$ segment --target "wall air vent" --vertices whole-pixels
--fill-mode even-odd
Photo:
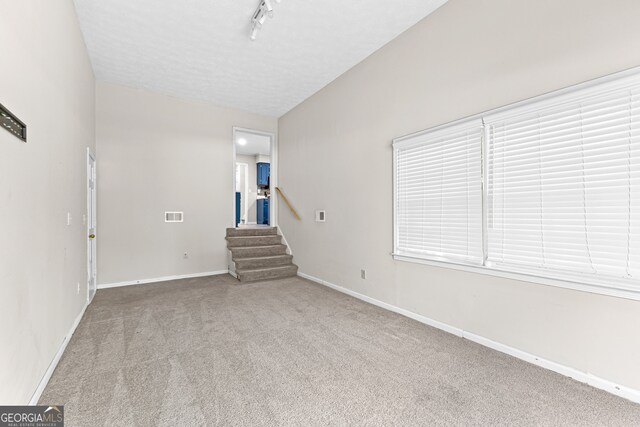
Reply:
[[[183,212],[165,212],[165,222],[169,223],[169,222],[173,223],[178,222],[183,222]]]
[[[0,127],[6,130],[26,143],[26,125],[0,103]]]

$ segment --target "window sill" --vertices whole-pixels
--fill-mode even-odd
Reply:
[[[640,301],[640,292],[633,290],[601,286],[577,282],[541,277],[522,273],[518,273],[499,270],[488,267],[457,263],[431,260],[398,254],[392,254],[394,260],[420,264],[481,274],[527,282],[586,292],[603,295],[627,299]]]

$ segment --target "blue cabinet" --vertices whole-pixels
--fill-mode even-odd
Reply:
[[[257,224],[261,224],[268,225],[269,223],[269,198],[262,199],[257,199]]]
[[[236,192],[236,197],[235,204],[236,210],[235,208],[236,216],[235,214],[236,224],[237,228],[240,222],[241,212],[241,194],[240,192]]]
[[[269,187],[270,179],[270,163],[265,163],[259,162],[261,163],[257,163],[257,186],[261,188],[265,188]]]

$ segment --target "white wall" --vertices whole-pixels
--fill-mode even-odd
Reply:
[[[640,302],[482,275],[396,261],[392,260],[392,139],[407,134],[613,72],[640,65],[640,2],[633,0],[602,1],[598,0],[450,0],[447,4],[281,118],[279,122],[279,184],[301,214],[302,222],[295,221],[287,209],[281,211],[279,222],[302,272],[354,291],[616,383],[640,389]],[[314,209],[327,209],[327,223],[313,223]],[[360,279],[361,268],[367,269],[367,280]]]
[[[242,203],[248,203],[248,211],[247,224],[255,224],[257,220],[257,208],[256,204],[257,198],[257,175],[256,156],[252,155],[236,155],[236,162],[240,163],[244,163],[248,165],[248,184],[249,194]]]
[[[24,143],[0,128],[0,335],[0,404],[25,404],[29,401],[71,327],[84,306],[87,297],[86,232],[82,217],[86,212],[86,148],[94,146],[95,125],[94,116],[94,78],[71,1],[32,0],[28,1],[0,0],[0,102],[27,124],[28,143]],[[73,216],[71,226],[66,225],[67,211]]]
[[[233,126],[276,132],[277,119],[175,98],[146,91],[105,83],[97,83],[96,121],[98,174],[98,283],[104,284],[223,270],[227,269],[225,228],[233,226],[235,197],[233,191]],[[164,223],[164,210],[184,211],[185,223]],[[185,251],[189,253],[189,259],[182,259]]]
[[[270,156],[261,154],[257,154],[255,158],[256,163],[271,163]]]

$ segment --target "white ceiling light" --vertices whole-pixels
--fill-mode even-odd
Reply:
[[[239,145],[244,146],[247,144],[247,140],[244,138],[239,138],[237,142],[238,142]]]
[[[256,39],[259,30],[264,23],[267,17],[272,18],[274,14],[273,10],[273,6],[271,0],[260,0],[259,6],[254,13],[251,20],[251,27],[250,38],[252,41]],[[280,3],[280,0],[276,0],[277,3]]]

